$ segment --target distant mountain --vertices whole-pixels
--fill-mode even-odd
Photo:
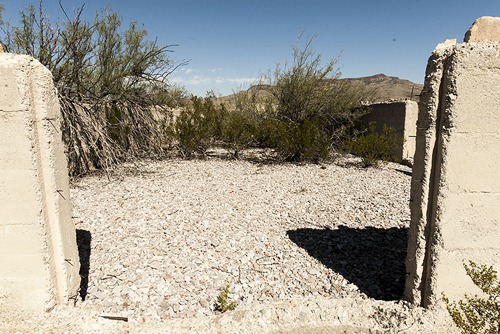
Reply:
[[[377,102],[381,102],[396,99],[410,99],[418,102],[420,94],[424,85],[411,82],[411,81],[398,78],[399,77],[388,76],[384,74],[377,74],[372,76],[353,78],[347,78],[337,79],[348,81],[355,85],[359,85],[363,86],[367,89],[374,92],[374,97],[372,103]],[[242,91],[228,96],[221,97],[219,101],[226,103],[232,100],[235,94],[239,94],[252,93],[258,96],[265,96],[269,94],[266,90],[269,86],[267,85],[256,85],[249,88],[246,92]]]
[[[376,95],[375,100],[370,102],[380,102],[395,99],[410,99],[418,102],[423,86],[422,84],[414,83],[408,80],[397,78],[399,77],[388,76],[384,74],[376,74],[376,75],[364,77],[339,79],[349,81],[353,83],[362,85],[371,90],[373,89]]]

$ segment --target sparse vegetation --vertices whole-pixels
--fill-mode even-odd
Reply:
[[[291,66],[277,67],[265,80],[273,100],[268,106],[267,117],[275,119],[281,132],[281,139],[274,144],[286,160],[296,161],[307,160],[317,161],[327,157],[332,147],[339,147],[348,137],[356,121],[363,113],[364,109],[360,102],[369,98],[371,93],[346,81],[339,81],[340,73],[335,67],[337,59],[330,59],[326,65],[322,67],[322,57],[313,50],[311,45],[313,40],[311,39],[301,48],[295,47],[293,51],[293,62]]]
[[[378,165],[380,161],[392,161],[399,162],[397,157],[394,153],[395,148],[399,147],[402,145],[404,138],[400,135],[397,134],[395,129],[386,125],[383,126],[382,133],[377,132],[374,123],[371,123],[367,131],[364,133],[351,139],[347,142],[348,150],[352,153],[362,158],[362,164],[366,167]]]
[[[214,305],[214,311],[222,313],[224,313],[228,311],[231,311],[235,309],[237,305],[235,301],[230,301],[229,295],[230,285],[228,284],[220,293],[217,298],[217,300],[215,304]]]
[[[222,131],[223,121],[227,113],[224,107],[214,103],[214,96],[209,95],[204,98],[193,96],[190,104],[183,109],[178,117],[173,124],[175,136],[181,153],[186,157],[191,157],[194,155],[205,155],[207,149],[213,145],[217,139],[222,136]]]
[[[458,328],[460,328],[464,334],[480,334],[478,333],[496,334],[500,333],[500,282],[498,278],[497,273],[492,266],[478,265],[471,260],[468,264],[463,263],[467,274],[471,278],[475,285],[480,288],[486,297],[472,296],[466,294],[464,299],[457,302],[452,302],[444,296],[444,300],[448,311]]]
[[[338,80],[341,74],[335,66],[338,59],[331,59],[324,64],[321,56],[312,49],[312,38],[304,46],[293,48],[293,63],[278,67],[263,78],[259,87],[267,92],[262,96],[244,94],[237,95],[230,111],[211,94],[206,97],[191,97],[181,88],[168,86],[166,80],[169,74],[183,63],[175,63],[167,56],[173,46],[158,46],[155,41],[147,41],[147,31],[134,21],[124,30],[120,16],[108,7],[96,14],[94,22],[86,22],[81,19],[83,7],[76,9],[71,18],[61,7],[66,19],[52,23],[46,15],[41,2],[38,8],[32,5],[22,12],[19,27],[11,27],[0,20],[4,35],[2,39],[8,50],[31,55],[40,60],[53,74],[62,108],[62,132],[68,155],[70,175],[79,175],[98,168],[108,168],[129,157],[140,157],[146,155],[162,156],[173,143],[184,157],[203,157],[211,146],[226,148],[234,158],[238,158],[242,150],[255,147],[273,148],[279,159],[287,161],[320,161],[328,158],[333,150],[343,147],[345,142],[351,139],[355,122],[367,109],[360,103],[373,97],[372,92],[344,80]],[[169,109],[180,106],[175,118]]]
[[[230,101],[233,110],[228,110],[224,104],[214,104],[214,97],[193,100],[193,107],[183,112],[175,125],[178,141],[182,152],[189,157],[190,152],[206,150],[209,145],[217,144],[229,150],[233,157],[238,157],[241,150],[252,147],[264,147],[274,149],[282,160],[291,161],[319,161],[328,158],[333,148],[341,147],[343,142],[348,139],[357,120],[366,110],[360,102],[370,97],[370,93],[345,81],[336,80],[340,74],[335,68],[336,59],[330,60],[325,67],[321,66],[321,56],[316,54],[311,48],[311,40],[302,49],[294,48],[292,67],[279,68],[262,80],[266,83],[259,85],[268,92],[260,97],[251,92],[234,95],[235,101]]]

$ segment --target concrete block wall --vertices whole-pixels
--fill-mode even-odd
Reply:
[[[361,122],[364,127],[368,127],[370,122],[376,122],[376,127],[378,132],[382,132],[384,125],[390,126],[396,130],[397,134],[403,136],[404,140],[403,146],[397,148],[394,153],[399,159],[413,162],[413,158],[415,149],[416,126],[418,111],[418,105],[416,102],[409,100],[403,100],[399,101],[390,101],[368,105],[370,108],[370,112],[361,118]]]
[[[66,303],[77,297],[80,281],[78,252],[74,225],[71,219],[71,207],[67,166],[60,130],[60,110],[56,92],[50,72],[36,60],[30,57],[5,53],[0,53],[0,304],[23,310],[38,309],[51,309],[55,304]]]
[[[452,39],[437,46],[429,59],[424,87],[420,101],[417,129],[416,148],[411,187],[411,219],[408,250],[406,262],[407,277],[404,298],[426,307],[436,305],[444,294],[452,300],[461,299],[466,291],[473,294],[481,292],[464,272],[463,263],[471,260],[500,269],[500,69],[500,43],[483,41],[458,44]]]

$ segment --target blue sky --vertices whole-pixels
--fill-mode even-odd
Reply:
[[[190,64],[179,69],[170,76],[170,82],[186,87],[193,94],[204,95],[209,89],[224,95],[243,89],[256,82],[258,77],[291,59],[292,49],[296,44],[298,35],[314,37],[313,48],[326,59],[340,57],[337,64],[343,77],[357,77],[383,73],[423,84],[427,59],[436,45],[448,38],[454,38],[461,42],[466,31],[477,17],[488,15],[500,17],[500,0],[347,0],[343,1],[327,0],[309,0],[305,1],[289,0],[220,0],[114,1],[108,2],[114,10],[121,14],[125,23],[135,20],[145,25],[151,39],[158,38],[160,45],[178,44],[171,56],[174,60],[190,59]],[[68,11],[85,3],[85,15],[92,20],[96,11],[105,6],[106,1],[86,0],[60,0]],[[19,11],[31,3],[38,5],[38,1],[0,1],[5,6],[4,19],[15,23]],[[44,4],[53,19],[62,17],[57,0],[45,0]]]

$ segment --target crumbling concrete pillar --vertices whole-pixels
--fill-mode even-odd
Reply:
[[[71,218],[71,208],[67,162],[64,153],[60,129],[60,110],[56,92],[50,72],[36,60],[30,57],[5,53],[0,53],[0,234],[0,303],[14,309],[24,310],[51,309],[55,304],[66,303],[77,296],[80,282],[78,252],[76,242],[75,228]]]
[[[417,128],[416,149],[411,188],[411,220],[408,251],[406,262],[407,277],[405,292],[406,299],[426,307],[437,304],[443,293],[452,300],[462,298],[464,292],[475,293],[480,291],[466,275],[463,264],[470,260],[500,268],[500,110],[500,43],[483,41],[458,44],[453,40],[438,45],[429,59],[424,87],[420,101]]]

